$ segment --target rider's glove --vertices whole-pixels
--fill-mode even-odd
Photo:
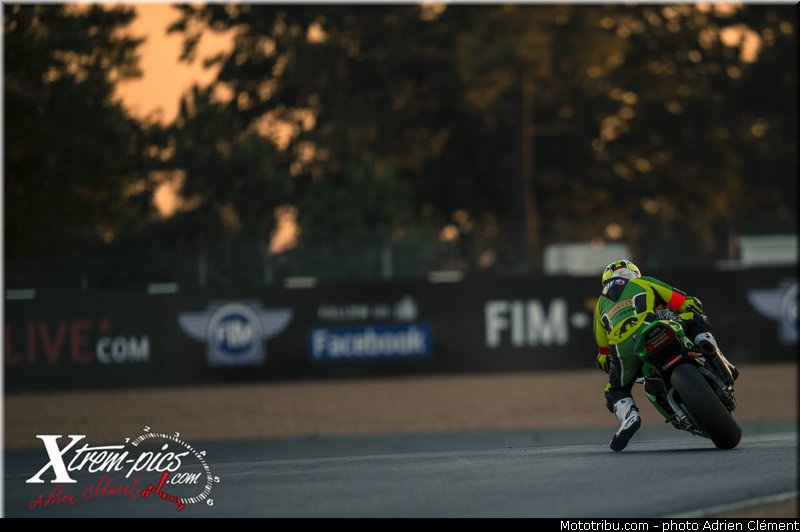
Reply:
[[[609,373],[610,363],[610,356],[606,354],[598,354],[596,359],[595,366],[600,369],[604,371],[605,373]]]
[[[685,312],[689,312],[693,313],[696,317],[704,317],[702,306],[702,302],[697,298],[688,298],[683,307]]]

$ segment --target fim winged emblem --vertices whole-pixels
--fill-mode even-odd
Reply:
[[[205,312],[184,312],[178,314],[178,324],[186,335],[195,340],[207,344],[207,362],[211,366],[263,365],[266,356],[264,342],[285,330],[293,317],[292,309],[264,309],[258,301],[230,301],[228,302],[211,302]]]
[[[779,333],[781,341],[784,345],[792,345],[797,343],[798,336],[797,323],[797,306],[798,292],[797,281],[793,279],[784,279],[777,288],[769,289],[756,289],[748,291],[747,297],[752,306],[762,315],[779,323]]]

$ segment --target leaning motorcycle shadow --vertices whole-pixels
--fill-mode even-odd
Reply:
[[[670,454],[706,453],[704,452],[730,453],[741,449],[739,447],[732,449],[719,449],[712,446],[708,447],[692,447],[656,449],[643,447],[641,448],[634,448],[630,447],[621,452],[611,454],[622,456],[627,454],[646,455],[655,455],[662,456]]]

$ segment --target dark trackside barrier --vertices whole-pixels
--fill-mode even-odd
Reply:
[[[600,285],[596,278],[521,276],[447,283],[412,281],[336,284],[294,289],[262,287],[251,290],[201,291],[164,295],[111,293],[66,299],[45,297],[24,301],[6,301],[4,351],[6,391],[45,390],[367,376],[592,368],[596,351],[592,331],[592,313]],[[702,300],[723,352],[736,364],[795,360],[797,341],[797,278],[793,268],[771,268],[744,271],[658,272],[652,273]]]

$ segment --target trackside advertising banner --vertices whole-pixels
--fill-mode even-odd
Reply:
[[[143,295],[109,294],[100,296],[68,299],[43,299],[5,302],[4,347],[3,352],[6,390],[57,389],[141,384],[163,374],[164,355],[161,324],[165,318],[156,302]]]
[[[447,283],[408,281],[323,285],[308,289],[256,288],[251,290],[199,291],[153,296],[125,293],[5,302],[4,355],[6,390],[59,389],[386,375],[592,368],[595,352],[591,323],[600,284],[596,278],[521,276]],[[723,352],[735,363],[794,360],[797,344],[797,275],[791,267],[742,271],[692,271],[648,272],[701,299]]]

